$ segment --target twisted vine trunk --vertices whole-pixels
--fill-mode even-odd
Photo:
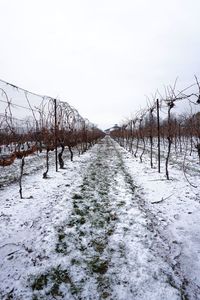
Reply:
[[[141,152],[140,159],[141,164],[142,162],[142,157],[145,151],[146,147],[145,139],[146,138],[142,137],[143,145],[142,154]]]
[[[172,141],[170,137],[167,137],[168,141],[168,150],[166,160],[165,166],[166,168],[166,175],[168,181],[169,179],[169,175],[168,166],[169,160],[171,149],[171,147]]]
[[[136,148],[134,155],[134,157],[137,157],[138,148],[139,144],[139,138],[138,133],[136,133],[137,137],[137,141]]]
[[[46,152],[46,170],[43,174],[43,179],[46,179],[47,177],[47,176],[49,169],[49,153],[50,149],[47,149]]]
[[[21,159],[20,174],[19,180],[19,184],[20,190],[19,188],[20,199],[23,199],[22,190],[22,183],[23,171],[25,163],[25,159],[24,155]]]
[[[181,127],[180,123],[178,127],[178,131],[179,145],[179,150],[181,154],[182,152],[182,145],[181,132]]]
[[[199,142],[196,146],[197,151],[199,159],[199,165],[200,163],[200,144]]]
[[[70,152],[70,158],[72,162],[73,160],[73,153],[72,148],[69,144],[68,147],[68,148]]]
[[[62,157],[64,150],[64,144],[62,143],[60,144],[61,148],[61,152],[58,154],[58,158],[60,169],[63,169],[64,167],[64,162]]]
[[[151,134],[150,136],[150,163],[152,169],[153,167],[153,138]]]
[[[174,104],[172,101],[170,104],[169,102],[168,111],[168,134],[167,138],[168,142],[168,148],[166,160],[165,164],[166,174],[167,180],[169,180],[169,174],[168,167],[170,155],[171,149],[172,140],[171,123],[171,110],[174,106]]]

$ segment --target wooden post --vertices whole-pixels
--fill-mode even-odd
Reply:
[[[58,164],[57,149],[57,102],[55,98],[54,101],[54,106],[55,122],[55,128],[54,132],[55,142],[55,158],[56,172],[58,172]]]
[[[159,108],[159,101],[158,99],[156,100],[157,106],[157,127],[158,143],[158,171],[160,174],[160,123]]]

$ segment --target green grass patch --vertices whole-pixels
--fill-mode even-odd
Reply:
[[[75,208],[74,210],[77,215],[83,216],[87,213],[85,211],[78,208]]]
[[[58,268],[53,268],[48,272],[46,274],[42,274],[35,278],[32,284],[32,287],[33,291],[41,291],[45,288],[46,289],[47,287],[46,294],[46,295],[50,295],[53,297],[62,297],[64,296],[61,290],[60,289],[60,285],[63,284],[68,284],[72,294],[79,293],[77,292],[81,290],[77,287],[76,287],[74,283],[73,283],[67,270],[64,269],[64,270],[60,268],[60,266],[56,267]],[[37,299],[37,294],[36,296],[35,294],[33,299]]]
[[[103,253],[104,250],[106,246],[106,241],[104,240],[93,240],[92,243],[92,245],[96,252],[99,252],[100,254]]]
[[[67,244],[64,239],[66,238],[66,233],[65,235],[64,230],[63,228],[59,228],[58,233],[58,241],[56,245],[56,248],[55,249],[57,253],[67,254],[67,248],[68,248]]]
[[[97,257],[95,257],[88,263],[90,270],[94,273],[98,273],[102,275],[106,273],[108,269],[108,261],[106,260],[101,259],[98,255]]]

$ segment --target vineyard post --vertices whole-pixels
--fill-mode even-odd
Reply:
[[[58,164],[57,149],[57,102],[55,98],[54,101],[54,107],[55,121],[54,119],[55,123],[55,129],[54,133],[55,137],[55,158],[56,172],[58,172]]]
[[[159,101],[158,99],[156,100],[157,106],[157,126],[158,142],[158,171],[160,174],[160,123],[159,108]]]

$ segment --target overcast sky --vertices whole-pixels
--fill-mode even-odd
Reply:
[[[0,78],[34,92],[60,98],[67,101],[78,110],[80,114],[104,129],[117,123],[146,106],[146,99],[145,95],[150,96],[158,89],[162,90],[163,85],[173,84],[177,76],[179,77],[178,85],[181,89],[194,82],[194,74],[200,77],[200,0],[98,0],[0,0],[0,35],[1,39],[0,54]]]

